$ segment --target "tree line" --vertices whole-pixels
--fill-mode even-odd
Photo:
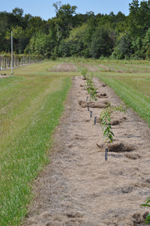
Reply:
[[[72,6],[69,4],[62,4],[59,2],[53,4],[56,13],[55,17],[51,18],[46,21],[39,17],[23,13],[23,9],[17,8],[13,9],[12,13],[4,12],[0,12],[0,52],[10,52],[10,36],[11,30],[13,31],[14,43],[14,51],[19,54],[25,53],[26,54],[37,54],[42,55],[46,58],[66,57],[75,56],[73,57],[98,58],[103,58],[107,57],[119,59],[129,58],[136,59],[150,59],[150,0],[144,1],[133,0],[129,5],[129,15],[125,16],[120,10],[116,15],[111,11],[109,15],[98,13],[96,16],[92,11],[85,14],[76,13],[77,6]]]

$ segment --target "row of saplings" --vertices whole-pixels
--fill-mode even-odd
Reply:
[[[115,136],[113,132],[112,133],[111,120],[111,114],[114,112],[122,112],[126,113],[127,111],[127,107],[121,104],[122,105],[116,106],[111,106],[111,103],[109,103],[106,109],[101,112],[100,117],[100,124],[102,128],[103,137],[105,138],[105,142],[109,142],[112,143],[113,141],[114,136]],[[86,88],[88,93],[90,97],[90,100],[94,100],[97,101],[97,89],[94,85],[93,80],[93,74],[89,75],[87,75],[88,70],[85,68],[84,67],[81,71],[81,73],[86,81]],[[145,206],[150,207],[150,197],[146,200],[146,204],[142,204],[142,206]],[[146,224],[150,223],[150,213],[149,213],[146,219]],[[108,148],[106,148],[105,153],[105,160],[107,160],[106,156],[108,151]]]
[[[122,112],[126,113],[127,109],[127,108],[122,105],[122,104],[118,106],[111,106],[111,105],[110,101],[107,105],[107,106],[104,111],[101,112],[100,117],[100,122],[102,129],[104,139],[105,137],[105,142],[109,142],[112,143],[113,141],[114,133],[112,132],[111,121],[111,114],[114,112]],[[90,76],[86,74],[88,72],[86,68],[83,68],[81,71],[81,73],[86,81],[86,88],[88,93],[90,97],[90,100],[93,100],[97,101],[97,89],[94,84],[93,81],[93,72]]]

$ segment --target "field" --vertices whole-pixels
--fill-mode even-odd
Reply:
[[[59,123],[59,119],[62,114],[64,108],[63,104],[71,86],[71,77],[80,76],[81,74],[80,69],[86,67],[89,74],[93,73],[94,76],[99,78],[105,83],[112,87],[115,92],[128,106],[133,108],[147,123],[150,127],[150,63],[147,61],[123,61],[93,60],[75,59],[71,58],[69,59],[60,59],[57,61],[45,61],[41,63],[18,68],[14,70],[14,76],[6,77],[1,75],[0,84],[0,140],[0,168],[1,174],[0,185],[0,225],[19,225],[22,220],[28,211],[27,206],[31,202],[33,194],[31,192],[33,180],[43,168],[46,163],[48,165],[50,158],[50,154],[53,141],[53,133],[55,128]],[[3,71],[7,76],[11,71]],[[144,123],[145,132],[149,130]],[[138,131],[135,131],[135,135],[139,136]],[[80,91],[78,91],[79,96],[81,99]],[[76,141],[81,139],[77,136]],[[143,132],[144,128],[140,128]],[[147,140],[144,141],[148,145]],[[139,163],[144,165],[144,162]]]

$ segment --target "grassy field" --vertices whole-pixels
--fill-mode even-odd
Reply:
[[[141,85],[138,85],[141,87],[137,87],[136,84],[137,83],[130,78],[128,80],[124,78],[123,79],[117,78],[119,77],[115,78],[109,77],[110,78],[102,77],[100,75],[100,79],[113,88],[113,89],[116,93],[124,102],[124,103],[130,107],[140,115],[148,124],[150,127],[150,98],[148,95],[150,94],[150,90],[147,89],[148,83],[147,85],[146,80],[144,83],[144,79],[141,79]],[[144,86],[142,87],[140,86],[146,83],[145,85],[145,89],[144,91]],[[149,87],[150,89],[150,85],[149,83]]]
[[[51,136],[56,126],[59,122],[59,117],[61,116],[63,109],[63,102],[65,99],[71,84],[71,73],[58,73],[56,74],[48,71],[56,62],[44,62],[44,63],[22,67],[14,70],[14,76],[6,78],[0,79],[0,176],[0,226],[11,225],[18,225],[27,212],[27,205],[31,199],[31,186],[33,178],[35,178],[42,167],[45,164],[49,161],[48,155],[52,140]],[[9,70],[3,73],[10,73]]]
[[[49,162],[49,153],[52,141],[52,134],[56,126],[63,111],[63,103],[71,86],[71,77],[80,75],[81,68],[88,67],[88,74],[92,73],[114,89],[114,90],[128,106],[132,107],[139,115],[145,119],[150,126],[150,61],[128,61],[102,60],[67,58],[56,61],[44,61],[43,63],[30,65],[14,69],[14,76],[6,78],[0,79],[0,176],[0,226],[8,226],[19,225],[27,212],[27,204],[31,201],[32,197],[31,189],[33,180],[45,164]],[[77,72],[59,72],[50,69],[63,62],[74,63],[77,67]],[[2,73],[10,74],[10,71],[5,71]]]
[[[138,113],[140,117],[142,117],[148,124],[150,128],[150,73],[147,72],[150,68],[150,63],[148,62],[132,62],[131,60],[130,65],[129,63],[132,72],[128,73],[125,72],[126,70],[125,71],[120,73],[112,71],[113,72],[103,72],[95,74],[101,79],[101,80],[112,88],[119,97],[123,100],[125,104],[132,108],[134,111]],[[114,64],[117,68],[117,64],[114,63]],[[135,74],[135,67],[137,71]],[[108,66],[109,65],[105,63],[105,65],[107,65]]]

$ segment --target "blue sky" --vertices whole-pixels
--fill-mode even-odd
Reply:
[[[61,0],[62,4],[67,4],[68,2],[71,6],[75,5],[78,7],[76,11],[77,13],[81,13],[84,14],[87,12],[92,11],[96,14],[101,13],[105,14],[109,14],[112,11],[116,14],[120,11],[126,15],[130,14],[129,13],[129,3],[133,2],[131,1],[133,0],[93,0],[89,1],[85,0]],[[25,14],[29,13],[33,16],[39,16],[43,19],[47,20],[55,16],[55,10],[53,6],[52,5],[57,2],[60,0],[0,0],[0,11],[4,11],[11,12],[16,7],[18,7],[23,9]]]

